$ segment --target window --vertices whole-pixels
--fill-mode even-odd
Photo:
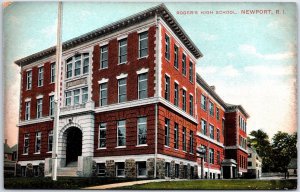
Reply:
[[[170,77],[166,75],[165,76],[165,99],[169,101],[170,101]]]
[[[201,145],[205,152],[203,158],[204,158],[204,162],[207,162],[207,156],[208,150],[207,152],[207,147],[203,145]]]
[[[139,118],[138,119],[138,126],[137,124],[138,130],[138,145],[147,144],[147,118],[145,117],[141,117]]]
[[[210,115],[213,116],[214,116],[214,104],[213,103],[209,101],[209,105]]]
[[[183,127],[182,138],[183,140],[182,141],[183,151],[186,151],[186,129],[187,128]]]
[[[55,63],[51,63],[50,69],[51,67],[50,76],[50,82],[53,83],[55,82]]]
[[[220,151],[217,151],[217,163],[219,166],[221,162],[220,161]]]
[[[216,129],[217,133],[217,141],[220,142],[220,132],[218,128]]]
[[[138,172],[137,176],[146,176],[147,175],[146,162],[144,161],[142,162],[137,162],[137,174]]]
[[[35,145],[35,153],[40,153],[41,147],[41,132],[36,132]]]
[[[194,144],[193,146],[194,142],[193,135],[193,131],[190,131],[190,153],[193,153],[194,151]]]
[[[177,70],[178,68],[178,48],[175,44],[174,46],[174,66]]]
[[[194,112],[193,108],[194,104],[193,103],[193,97],[194,96],[190,95],[189,105],[191,106],[189,106],[190,110],[189,112],[191,116],[192,115],[193,117],[193,110]]]
[[[252,162],[249,161],[248,164],[248,166],[252,166]]]
[[[29,90],[32,88],[32,71],[30,70],[31,71],[27,71],[27,76],[26,89]]]
[[[219,108],[216,108],[216,119],[219,120],[220,119]]]
[[[203,95],[201,95],[201,108],[204,110],[206,110],[206,104],[207,106],[206,97]]]
[[[107,124],[105,123],[100,123],[99,128],[99,142],[98,146],[99,144],[98,148],[105,148],[106,146],[106,128]]]
[[[118,82],[118,90],[119,94],[118,95],[119,103],[121,102],[125,102],[127,99],[127,82],[126,78],[122,78],[124,79],[119,79]]]
[[[85,74],[89,72],[89,54],[88,53],[84,53],[83,56],[83,74]]]
[[[117,124],[117,138],[118,142],[117,145],[120,146],[125,146],[126,144],[126,133],[125,120],[120,120],[122,121],[118,121]]]
[[[224,137],[225,125],[225,121],[226,120],[222,119],[222,133]]]
[[[37,99],[37,118],[41,118],[42,116],[42,99]]]
[[[82,88],[82,103],[86,103],[88,99],[88,88],[86,87],[84,88]]]
[[[189,81],[192,82],[193,82],[193,78],[194,80],[193,75],[193,64],[190,60],[189,65]]]
[[[170,138],[170,134],[169,136],[170,132],[170,120],[166,118],[165,119],[165,146],[169,146],[170,144],[170,140],[169,142]]]
[[[174,105],[177,106],[179,105],[179,87],[177,83],[175,83],[174,86]]]
[[[142,32],[144,33],[140,33],[139,36],[139,58],[144,57],[148,55],[148,32]]]
[[[23,154],[28,154],[29,150],[29,133],[25,133],[27,134],[24,134],[24,143]]]
[[[117,177],[124,177],[125,175],[125,163],[123,162],[120,162],[116,163],[116,171]]]
[[[174,148],[177,149],[178,149],[178,142],[179,138],[178,131],[178,125],[179,124],[175,123],[174,130]]]
[[[76,55],[75,58],[75,62],[74,60],[75,64],[75,67],[74,76],[76,76],[80,75],[81,69],[81,55]]]
[[[165,164],[165,177],[170,177],[170,164],[171,163],[167,162]]]
[[[104,45],[106,46],[102,46],[100,52],[100,69],[103,69],[108,68],[108,45]]]
[[[248,157],[251,158],[252,156],[251,152],[250,154],[249,152]]]
[[[182,92],[182,108],[185,112],[186,110],[186,90],[183,89]]]
[[[89,71],[89,53],[85,53],[81,54],[77,54],[72,57],[68,58],[66,61],[66,78],[71,78],[73,74],[73,69],[74,71],[74,76],[78,76],[82,74],[87,74]]]
[[[38,87],[43,86],[43,80],[44,76],[43,78],[44,71],[44,67],[39,67],[38,70]]]
[[[214,139],[214,126],[210,124],[209,127],[210,125],[210,138]]]
[[[104,177],[106,174],[105,167],[105,163],[101,163],[97,164],[97,175],[101,177]]]
[[[184,53],[182,56],[182,73],[185,77],[186,75],[186,56]]]
[[[138,75],[138,98],[140,99],[147,98],[148,96],[147,90],[148,90],[147,84],[148,82],[148,75],[149,74],[146,73]]]
[[[54,96],[53,95],[49,97],[49,115],[52,116],[54,115]]]
[[[53,130],[51,130],[50,132],[49,130],[48,137],[48,151],[51,152],[52,152],[53,144]]]
[[[25,120],[30,120],[30,106],[31,102],[25,102]]]
[[[79,104],[80,100],[80,89],[75,89],[77,90],[74,90],[73,95],[74,99],[73,102],[74,100],[74,105],[75,105]]]
[[[65,93],[65,106],[70,106],[71,104],[71,99],[72,93],[73,92],[69,91]]]
[[[209,163],[214,164],[214,149],[209,149]]]
[[[165,35],[165,58],[168,60],[170,60],[170,40],[169,36]]]
[[[202,134],[206,135],[207,133],[207,124],[205,120],[201,119],[201,130]]]
[[[104,84],[100,84],[100,106],[104,106],[107,105],[107,83],[102,83]]]
[[[126,62],[127,60],[127,39],[123,39],[119,41],[119,64],[122,64]]]
[[[68,78],[72,77],[72,69],[73,63],[72,62],[72,58],[70,58],[67,60],[66,71],[66,77]]]

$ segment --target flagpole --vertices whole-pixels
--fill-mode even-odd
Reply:
[[[52,155],[52,159],[54,160],[54,165],[52,162],[52,180],[56,181],[57,179],[57,173],[58,161],[57,157],[58,149],[58,132],[59,124],[60,104],[60,70],[62,51],[62,45],[61,40],[62,32],[61,34],[62,22],[62,1],[58,2],[58,10],[57,31],[57,38],[56,53],[55,78],[55,98],[54,102],[55,102],[54,123],[54,127],[53,131],[54,137],[54,151]]]

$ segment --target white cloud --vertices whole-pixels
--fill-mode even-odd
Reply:
[[[218,36],[216,35],[202,32],[200,34],[200,38],[207,41],[214,41],[218,39]]]
[[[225,77],[235,77],[240,75],[240,74],[239,70],[232,65],[228,65],[223,67],[217,66],[211,66],[199,67],[197,68],[197,72],[201,75],[207,76],[205,75],[210,75],[218,73],[218,75]]]
[[[230,58],[230,59],[235,57],[237,55],[233,54],[235,53],[229,52],[225,55],[229,58]]]
[[[256,47],[252,45],[246,44],[244,44],[239,46],[239,50],[243,53],[252,55],[256,57],[268,60],[280,60],[292,58],[296,56],[296,52],[290,51],[285,52],[281,53],[271,54],[262,54],[258,52],[257,51]]]
[[[53,24],[46,27],[42,29],[41,30],[40,32],[45,36],[48,38],[51,38],[56,37],[57,29],[57,22],[53,23]]]
[[[268,65],[270,66],[264,65],[252,65],[250,66],[245,66],[244,69],[245,72],[249,72],[254,74],[265,75],[283,76],[284,75],[294,75],[296,72],[296,66],[294,65],[280,66]]]

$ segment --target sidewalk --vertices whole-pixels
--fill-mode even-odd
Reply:
[[[118,183],[103,185],[88,187],[82,189],[89,189],[87,190],[94,189],[108,189],[122,187],[126,186],[130,186],[138,184],[142,184],[154,182],[158,182],[167,181],[164,179],[158,179],[154,180],[146,180],[136,181],[126,182]]]

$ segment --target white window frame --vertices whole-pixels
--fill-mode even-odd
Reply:
[[[43,114],[42,115],[43,105],[43,100],[44,99],[41,98],[37,99],[37,114],[36,118],[41,118]]]
[[[186,112],[187,109],[186,104],[186,90],[182,89],[182,110]]]
[[[73,92],[73,105],[79,105],[80,104],[81,90],[79,89],[75,89],[71,92]],[[75,98],[79,98],[77,99],[78,103],[75,103]]]
[[[201,99],[200,103],[201,105],[201,110],[202,108],[205,112],[207,109],[207,99],[205,95],[201,94]],[[203,104],[202,102],[203,100]]]
[[[182,139],[183,137],[182,142],[182,150],[186,152],[187,151],[186,144],[186,127],[183,127],[182,134]]]
[[[140,177],[146,177],[147,175],[147,165],[146,161],[139,161],[136,163],[137,167],[137,176]],[[141,163],[145,164],[145,168],[144,169],[143,167],[144,171],[143,170],[144,174],[140,174],[140,165]]]
[[[186,56],[183,52],[182,57],[182,72],[183,76],[186,76]]]
[[[206,120],[202,119],[201,120],[201,133],[205,135],[207,135],[207,124]],[[203,130],[205,130],[205,131],[204,133]],[[205,129],[204,128],[205,126]]]
[[[189,80],[192,84],[194,82],[193,79],[194,79],[193,66],[194,65],[192,61],[190,61],[189,64]]]
[[[209,124],[209,133],[211,134],[208,136],[212,139],[216,138],[214,136],[214,129],[215,129],[213,125],[211,124]],[[211,128],[212,128],[212,129],[211,130]],[[213,136],[213,137],[212,138],[212,136]]]
[[[50,130],[48,133],[48,152],[52,152],[53,148],[53,130]],[[50,138],[52,138],[52,140],[50,143]],[[51,149],[50,151],[50,147],[51,145]]]
[[[29,133],[25,133],[24,136],[24,141],[23,150],[23,154],[28,154],[29,152],[29,145],[30,139],[29,141],[30,135]],[[26,141],[26,140],[28,140],[27,144]]]
[[[98,163],[97,166],[97,175],[101,177],[105,177],[106,175],[106,167],[105,163]],[[100,169],[100,165],[104,165],[104,169]],[[100,170],[104,171],[100,173]]]
[[[26,72],[26,90],[31,90],[32,88],[32,70],[30,70]]]
[[[118,122],[117,120],[117,147],[126,147],[126,120],[119,120]],[[125,135],[121,137],[120,135],[119,137],[119,128],[123,128],[124,129],[124,133]],[[120,138],[124,138],[124,145],[119,145],[119,140]],[[122,125],[119,124],[121,123],[119,122],[124,121],[124,126]]]
[[[38,87],[42,87],[43,86],[44,74],[44,67],[42,66],[38,68]]]
[[[25,120],[30,120],[30,115],[31,101],[27,101],[29,102],[25,102]]]
[[[165,119],[165,139],[164,137],[165,140],[164,145],[168,147],[170,147],[170,119],[166,118]]]
[[[210,164],[214,164],[214,149],[210,148],[209,149],[209,162]]]
[[[106,142],[107,138],[106,140],[107,130],[107,123],[101,123],[99,124],[99,128],[98,143],[98,148],[101,149],[106,149]],[[101,138],[101,131],[105,131],[105,138]],[[105,142],[105,146],[101,146],[100,143],[101,145],[101,141],[104,141]]]
[[[49,116],[53,116],[54,114],[54,104],[55,106],[54,99],[54,95],[50,95],[49,98]]]
[[[190,130],[190,153],[193,154],[194,152],[194,134],[192,130]]]
[[[88,95],[89,91],[88,93],[88,87],[85,87],[81,88],[81,104],[83,104],[87,102],[88,102],[89,98],[89,93]],[[86,101],[84,100],[85,96],[86,95],[87,99],[86,97]]]
[[[116,165],[116,176],[119,177],[125,177],[125,162],[118,162],[114,165]],[[124,164],[124,169],[120,169],[119,167],[120,163]],[[123,174],[121,175],[118,174],[118,170],[123,171]]]
[[[175,43],[174,46],[174,66],[177,70],[179,67],[178,59],[179,57],[178,56],[179,48]]]
[[[165,35],[165,56],[166,60],[168,60],[169,62],[170,58],[170,38],[166,33]]]
[[[214,114],[214,103],[211,101],[209,101],[209,112],[210,116],[212,116],[213,118]]]
[[[118,64],[123,64],[127,63],[128,48],[127,45],[128,45],[127,38],[122,38],[124,39],[120,39],[118,43],[119,43],[118,58]],[[122,47],[126,47],[126,54],[122,55],[121,54],[121,48],[124,48]],[[124,56],[126,57],[125,61],[121,62],[121,57],[122,57]],[[125,42],[123,41],[127,42],[123,45],[121,45],[121,42]]]
[[[107,69],[108,67],[108,45],[107,44],[100,47],[100,69]],[[107,54],[107,59],[105,60],[104,61],[103,56],[106,52]],[[105,67],[103,67],[103,63],[106,62],[107,62],[107,66]],[[106,51],[103,49],[106,48]]]
[[[118,79],[118,103],[121,103],[120,98],[121,95],[120,94],[120,88],[121,86],[125,86],[126,88],[125,94],[121,94],[123,95],[125,95],[125,100],[121,102],[126,102],[127,100],[127,78],[120,78],[122,79]],[[124,84],[120,84],[122,80],[125,80],[125,83]]]
[[[178,143],[179,139],[179,127],[178,123],[175,122],[174,127],[174,148],[177,149],[179,148],[179,141]]]
[[[55,81],[55,63],[56,62],[50,64],[50,83],[54,83]]]
[[[179,84],[175,82],[174,85],[174,105],[178,107],[179,105]],[[176,88],[177,86],[177,90]]]
[[[147,145],[147,117],[139,117],[137,121],[137,145]],[[141,143],[140,139],[140,135],[141,137],[142,135],[146,135],[146,141],[145,143]],[[140,131],[140,126],[142,126],[145,125],[145,134],[141,134]],[[146,119],[144,120],[146,121],[142,122],[139,121],[143,119]]]
[[[148,31],[144,31],[144,32],[139,33],[139,46],[138,50],[139,54],[138,52],[139,58],[143,58],[148,56],[148,45],[149,47],[148,42]],[[143,49],[141,49],[141,43],[142,41],[146,41],[147,43],[147,48]],[[147,54],[142,56],[141,53],[142,50],[147,50]],[[141,38],[141,37],[143,34],[147,34],[145,38]]]
[[[108,104],[108,97],[107,99],[108,91],[108,83],[106,82],[104,83],[102,83],[98,86],[100,87],[100,91],[99,98],[100,96],[99,101],[99,106],[104,106]],[[102,98],[102,91],[105,91],[106,89],[106,94],[105,98]],[[106,100],[106,104],[102,104],[104,103],[101,101]],[[104,85],[106,85],[106,88],[103,88]]]
[[[72,105],[72,91],[66,91],[65,94],[65,103],[64,101],[65,106],[73,106]],[[70,100],[70,104],[68,105],[67,104],[67,100],[69,99]],[[68,95],[67,97],[67,93],[70,93],[69,97]]]
[[[148,97],[148,73],[141,73],[143,74],[138,74],[138,99],[143,99]],[[143,82],[146,81],[146,87],[143,89],[140,88],[140,82]],[[144,91],[147,93],[145,95],[147,96],[142,98],[141,97],[140,91],[141,92]],[[144,75],[145,75],[145,79],[139,79]]]
[[[170,101],[170,85],[171,79],[170,81],[170,76],[166,75],[165,76],[165,91],[164,98],[168,101]]]
[[[190,94],[189,102],[190,106],[189,105],[190,110],[189,111],[190,115],[192,115],[193,117],[194,113],[194,99],[192,94]]]
[[[36,132],[35,137],[35,154],[40,154],[41,152],[41,137],[42,133],[39,131],[40,132]],[[38,142],[39,140],[39,144]]]
[[[79,77],[85,75],[85,74],[89,74],[90,60],[90,53],[88,52],[82,52],[84,53],[80,53],[66,59],[66,68],[65,75],[66,79],[70,79],[75,77]],[[75,64],[77,60],[78,61],[80,61],[80,67],[78,68],[77,69]],[[79,69],[79,74],[75,75],[75,70],[78,69]],[[88,61],[86,66],[84,61],[87,59]],[[84,68],[87,67],[87,70],[84,74]],[[70,65],[71,66],[68,71],[68,66]],[[68,72],[70,72],[70,76],[68,76]],[[76,60],[75,59],[78,55],[78,59]]]

